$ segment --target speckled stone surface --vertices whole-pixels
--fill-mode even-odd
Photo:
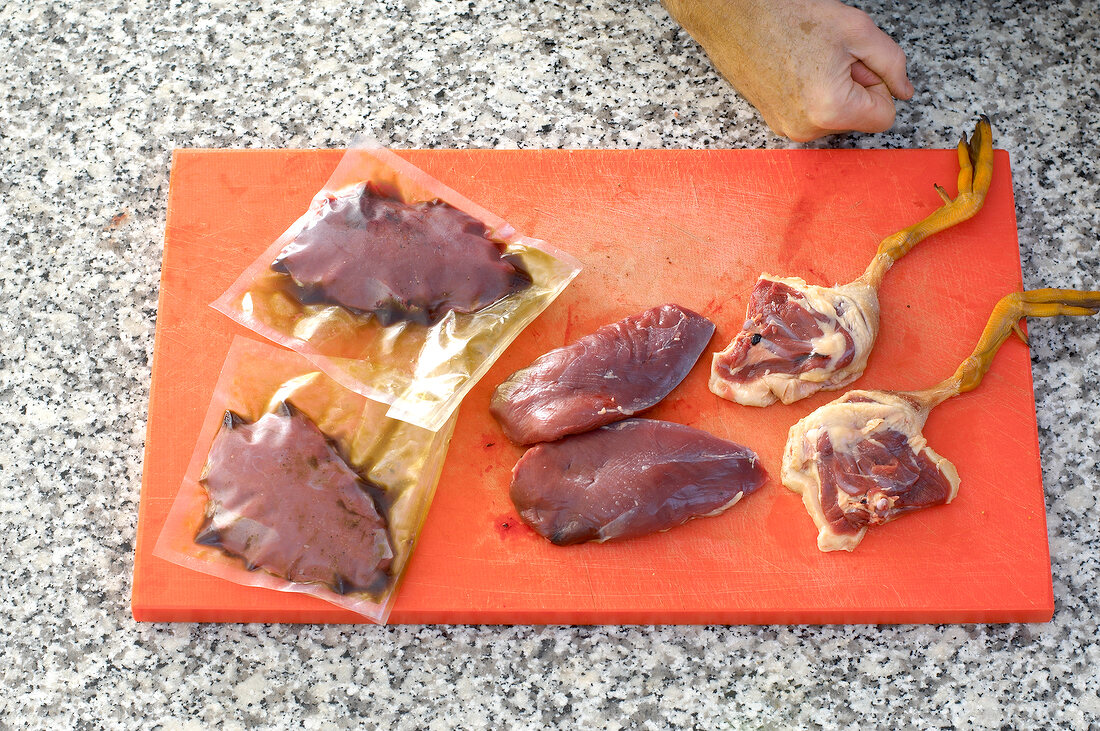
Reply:
[[[1027,626],[565,628],[213,626],[135,624],[128,603],[171,149],[175,147],[339,147],[370,124],[377,135],[403,147],[786,147],[712,69],[702,52],[656,3],[638,0],[406,2],[27,2],[0,3],[0,445],[0,679],[0,728],[51,727],[183,728],[272,726],[301,728],[707,728],[866,727],[1083,728],[1100,725],[1100,515],[1096,503],[1100,433],[1100,321],[1033,321],[1033,357],[1056,601],[1053,623]],[[889,134],[835,138],[814,144],[866,147],[949,147],[979,110],[994,118],[997,145],[1011,152],[1026,285],[1100,286],[1100,79],[1100,16],[1090,2],[943,3],[903,1],[862,5],[904,46],[917,93]]]

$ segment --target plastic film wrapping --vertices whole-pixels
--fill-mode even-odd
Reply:
[[[264,337],[299,352],[336,381],[359,394],[388,405],[387,416],[431,430],[441,429],[463,398],[514,339],[564,290],[581,269],[575,259],[538,240],[519,235],[510,225],[376,143],[366,141],[349,150],[307,211],[252,264],[212,306]],[[381,230],[382,247],[376,239],[369,249],[350,249],[334,226],[357,240]],[[482,238],[491,243],[471,253],[456,247]],[[450,247],[447,261],[434,245]],[[500,274],[501,267],[513,267],[515,277]],[[330,253],[318,254],[323,243]]]
[[[455,421],[452,417],[438,431],[427,430],[386,416],[387,407],[344,388],[297,353],[239,337],[233,341],[182,484],[153,552],[157,557],[241,584],[313,595],[384,624],[435,492]]]

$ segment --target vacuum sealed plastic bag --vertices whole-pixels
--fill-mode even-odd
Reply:
[[[184,566],[242,584],[312,594],[379,623],[386,622],[401,577],[432,500],[454,424],[454,417],[436,432],[386,417],[387,406],[345,389],[295,352],[238,337],[232,344],[184,480],[154,550],[154,555]]]
[[[374,142],[350,149],[308,210],[258,258],[212,306],[263,336],[303,354],[338,382],[364,396],[391,405],[387,415],[431,430],[440,429],[467,393],[517,335],[555,299],[581,269],[577,261],[540,241],[519,235],[511,226]]]

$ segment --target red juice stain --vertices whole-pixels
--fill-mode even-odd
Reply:
[[[824,286],[828,286],[835,283],[829,281],[820,271],[813,267],[807,267],[806,270],[814,279],[809,282],[812,283],[817,282]]]
[[[574,305],[571,304],[567,306],[565,321],[565,327],[563,335],[563,342],[568,343],[572,342],[572,335],[576,321],[574,311]]]
[[[521,523],[518,517],[511,514],[504,514],[494,519],[494,526],[499,536],[503,539],[509,538],[516,534],[516,529],[520,527]]]
[[[725,304],[717,297],[712,297],[707,303],[703,309],[702,314],[710,319],[717,319],[717,317],[721,312]]]
[[[673,421],[677,421],[689,425],[695,425],[701,412],[697,400],[686,398],[676,398],[674,399],[667,399],[661,406],[661,418]]]

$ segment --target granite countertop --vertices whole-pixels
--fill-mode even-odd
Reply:
[[[0,534],[4,535],[0,612],[0,728],[41,727],[241,728],[259,723],[310,728],[520,728],[550,724],[603,728],[909,727],[1080,728],[1100,724],[1100,530],[1096,503],[1100,433],[1100,320],[1032,322],[1033,359],[1056,604],[1054,620],[1044,625],[852,627],[453,627],[138,625],[129,614],[129,594],[171,151],[177,147],[340,147],[368,125],[398,147],[786,147],[714,71],[698,47],[656,3],[389,0],[357,3],[109,2],[10,2],[1,7],[0,247]],[[1012,155],[1025,285],[1100,286],[1100,79],[1100,17],[1091,3],[999,2],[987,6],[904,1],[861,3],[904,47],[917,93],[888,134],[831,138],[813,146],[948,147],[982,110],[995,121],[996,143]]]

